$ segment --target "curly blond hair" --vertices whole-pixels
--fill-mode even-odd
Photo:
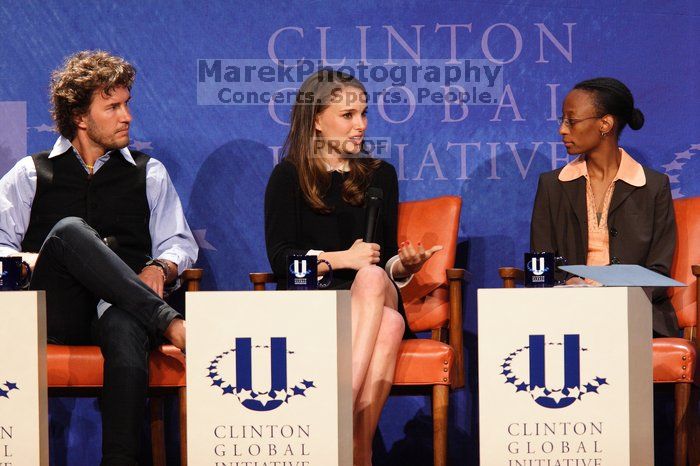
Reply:
[[[70,140],[75,137],[77,129],[74,118],[87,112],[95,90],[108,94],[116,87],[125,87],[131,90],[136,72],[134,67],[122,58],[100,50],[94,51],[81,51],[67,57],[62,67],[55,70],[51,75],[50,96],[52,105],[51,114],[56,124],[57,129],[60,134]]]

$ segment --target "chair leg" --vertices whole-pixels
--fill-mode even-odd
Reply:
[[[150,409],[150,424],[151,434],[152,454],[153,466],[165,466],[166,460],[164,426],[163,397],[151,397],[149,405]]]
[[[700,464],[700,445],[698,441],[700,438],[700,425],[697,413],[699,402],[698,396],[700,391],[695,384],[691,384],[691,389],[689,407],[686,416],[686,423],[688,431],[688,440],[687,444],[688,464],[695,465]]]
[[[687,442],[688,436],[688,421],[687,412],[690,398],[691,384],[687,383],[677,383],[675,386],[675,415],[674,438],[674,466],[687,466],[687,452],[688,446]]]
[[[449,386],[443,385],[433,385],[432,402],[433,426],[434,465],[435,466],[447,466],[447,442],[448,420],[449,392]]]
[[[187,466],[187,410],[186,406],[187,402],[186,393],[186,387],[182,387],[178,389],[179,411],[180,443],[180,448],[181,466]]]

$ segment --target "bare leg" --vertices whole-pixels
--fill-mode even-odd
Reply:
[[[383,315],[384,305],[396,309],[398,302],[395,290],[384,270],[376,266],[367,266],[359,270],[351,288],[352,328],[352,376],[353,402],[356,400],[365,378],[374,349]]]
[[[391,390],[398,351],[404,332],[404,320],[396,310],[385,307],[376,345],[369,366],[364,383],[354,406],[354,465],[359,466],[371,466],[372,450],[372,441],[385,403]]]
[[[383,270],[376,267],[361,269],[353,285],[353,382],[354,404],[354,465],[359,466],[371,466],[372,450],[372,440],[385,402],[391,389],[398,350],[404,333],[404,320],[397,311],[398,299],[395,288]]]

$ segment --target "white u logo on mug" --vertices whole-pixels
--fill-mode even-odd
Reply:
[[[295,277],[300,278],[304,278],[307,274],[307,261],[305,260],[300,261],[295,259],[294,261],[293,270]]]
[[[545,261],[544,257],[534,258],[534,256],[531,260],[531,266],[530,268],[533,274],[539,276],[543,274],[546,270],[545,265]],[[539,258],[539,265],[538,267],[537,261]]]

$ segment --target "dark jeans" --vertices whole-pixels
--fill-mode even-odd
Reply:
[[[42,246],[30,285],[32,290],[46,290],[47,312],[47,330],[49,342],[60,344],[99,344],[104,358],[104,381],[101,400],[103,432],[103,466],[136,466],[148,385],[148,353],[159,341],[172,320],[181,316],[155,294],[118,256],[103,243],[96,231],[80,218],[68,217],[56,224]],[[112,304],[99,320],[96,316],[96,306],[100,298]]]

